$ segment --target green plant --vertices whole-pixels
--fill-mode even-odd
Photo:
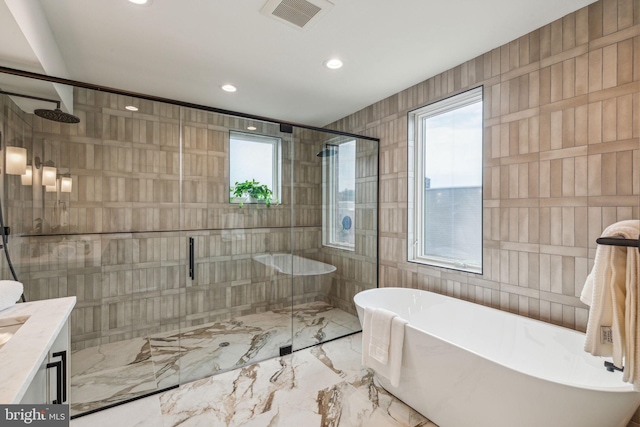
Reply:
[[[268,208],[272,202],[278,202],[273,199],[273,191],[266,185],[262,185],[254,179],[250,180],[247,180],[241,183],[236,181],[234,185],[230,190],[232,196],[237,198],[250,197],[260,202],[264,201]],[[239,205],[240,209],[244,203],[240,203]]]

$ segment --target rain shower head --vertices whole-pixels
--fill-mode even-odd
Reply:
[[[56,104],[56,110],[38,109],[34,110],[34,114],[45,119],[57,122],[74,124],[80,122],[80,119],[78,117],[68,113],[63,112],[60,108],[60,101],[53,100],[34,96],[26,95],[3,91],[0,90],[0,94],[5,94],[11,96],[15,96],[49,102]]]
[[[57,122],[64,123],[68,123],[72,124],[81,122],[77,116],[64,112],[58,108],[54,109],[56,110],[38,109],[34,110],[34,114],[45,119],[50,120]],[[59,102],[57,106],[59,107]]]
[[[327,146],[316,154],[317,157],[328,157],[333,156],[338,153],[337,149],[331,147],[335,147],[336,146],[326,144],[328,145]]]

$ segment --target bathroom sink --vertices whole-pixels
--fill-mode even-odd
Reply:
[[[27,320],[30,316],[19,316],[19,317],[0,319],[0,348],[10,340],[18,330]]]

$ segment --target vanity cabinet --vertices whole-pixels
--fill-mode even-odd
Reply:
[[[67,319],[60,332],[54,341],[37,371],[34,378],[28,387],[20,403],[39,404],[55,404],[68,403],[69,398],[70,376],[70,354],[69,350],[70,346],[69,321]]]
[[[0,349],[0,404],[45,404],[68,403],[70,399],[70,326],[69,318],[76,301],[76,297],[65,297],[17,304],[0,312],[0,320],[25,319],[21,325]]]

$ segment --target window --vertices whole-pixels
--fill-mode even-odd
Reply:
[[[230,180],[230,188],[236,182],[243,182],[247,180],[257,180],[260,184],[267,185],[273,192],[273,200],[281,200],[281,177],[280,164],[281,138],[231,131],[229,148]],[[241,199],[232,199],[232,203],[241,203]]]
[[[482,195],[483,93],[480,87],[421,108],[409,113],[409,218],[408,253],[410,261],[482,274]]]
[[[356,175],[355,171],[356,161],[356,140],[350,140],[342,142],[326,143],[321,155],[323,159],[323,244],[347,250],[355,250],[355,209]]]

